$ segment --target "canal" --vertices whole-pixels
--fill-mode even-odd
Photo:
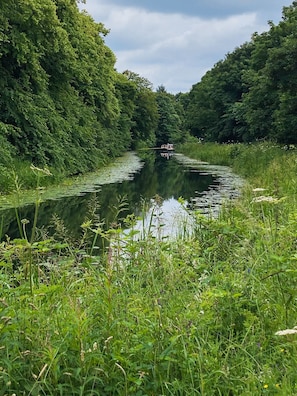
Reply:
[[[187,216],[185,208],[198,210],[207,215],[217,215],[220,206],[223,199],[237,197],[241,181],[227,167],[214,167],[198,161],[194,161],[180,154],[167,155],[166,153],[152,152],[142,160],[134,153],[129,153],[110,167],[99,172],[80,178],[72,185],[53,189],[49,188],[36,198],[36,193],[26,196],[25,192],[21,194],[21,206],[17,209],[20,219],[25,220],[28,233],[33,222],[35,210],[34,201],[41,198],[43,202],[39,205],[37,226],[40,233],[50,235],[54,233],[57,225],[62,226],[65,232],[74,239],[79,239],[82,233],[81,225],[87,220],[94,217],[108,227],[118,219],[117,214],[121,206],[121,218],[133,213],[137,216],[144,215],[144,207],[146,211],[145,217],[151,218],[152,207],[158,207],[158,221],[162,223],[165,233],[172,234],[177,227],[179,214]],[[11,203],[5,203],[2,199],[0,212],[1,226],[1,236],[2,240],[8,237],[12,239],[21,237],[16,219],[16,210]]]

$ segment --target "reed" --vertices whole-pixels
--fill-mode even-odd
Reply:
[[[124,219],[132,228],[121,247],[114,266],[106,246],[96,255],[90,253],[92,247],[77,245],[68,250],[59,240],[35,241],[33,261],[39,272],[39,281],[30,293],[29,281],[18,263],[22,254],[19,241],[8,240],[0,245],[1,284],[0,345],[0,395],[199,395],[203,396],[232,395],[292,395],[297,393],[296,352],[296,333],[292,331],[277,333],[281,330],[294,330],[296,324],[296,227],[297,211],[295,194],[297,157],[295,152],[285,152],[279,148],[273,147],[262,150],[258,146],[222,147],[222,159],[229,152],[230,164],[247,176],[241,196],[234,202],[226,202],[218,219],[205,218],[197,212],[195,234],[178,236],[174,241],[158,239],[150,232],[142,239],[137,238],[133,226],[135,218]],[[115,239],[122,232],[124,221],[120,220],[106,236]],[[251,159],[257,160],[260,169],[251,170]]]

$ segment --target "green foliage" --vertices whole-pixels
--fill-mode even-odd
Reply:
[[[116,84],[116,91],[120,106],[120,117],[118,121],[118,128],[121,132],[120,136],[118,136],[118,144],[121,144],[122,148],[123,149],[130,146],[132,142],[132,138],[131,131],[134,125],[133,118],[136,106],[136,102],[137,92],[135,85],[130,81],[122,74],[118,74]]]
[[[207,142],[203,143],[199,140],[195,138],[191,137],[187,142],[183,144],[178,146],[179,151],[190,157],[197,158],[203,162],[209,162],[213,164],[220,165],[231,165],[231,159],[239,149],[241,145],[237,145],[213,143]]]
[[[39,0],[19,1],[13,0],[9,3],[2,2],[0,8],[1,27],[0,32],[1,47],[0,54],[0,130],[1,154],[0,164],[7,173],[20,161],[32,163],[38,166],[51,166],[57,174],[71,175],[85,172],[93,169],[117,156],[130,147],[133,135],[134,141],[143,139],[148,144],[153,143],[157,119],[157,109],[151,88],[144,78],[138,77],[138,83],[132,82],[114,70],[115,56],[104,42],[104,37],[108,32],[101,23],[97,23],[85,12],[80,12],[75,0]],[[2,183],[5,190],[9,183],[7,179]],[[137,85],[140,80],[144,84],[140,90]]]
[[[170,142],[171,143],[179,143],[183,140],[182,121],[182,115],[178,113],[178,104],[174,96],[174,95],[167,93],[164,87],[162,86],[157,89],[156,96],[156,101],[157,101],[159,117],[157,130],[156,134],[157,140],[157,144],[159,145]]]
[[[270,22],[270,30],[260,35],[254,34],[251,41],[236,49],[213,67],[202,79],[200,83],[194,85],[189,95],[190,101],[186,108],[187,125],[193,135],[211,141],[225,142],[230,141],[249,142],[264,138],[284,143],[297,143],[297,137],[294,125],[296,124],[296,92],[297,72],[295,59],[296,45],[297,4],[294,0],[291,6],[283,8],[283,19],[277,26]]]
[[[15,148],[10,144],[9,143],[7,139],[7,136],[11,135],[20,136],[20,131],[16,128],[11,125],[3,124],[5,123],[0,122],[0,149],[1,157],[0,162],[2,166],[6,166],[8,167],[12,164],[13,157],[16,153],[15,152]]]
[[[82,225],[83,239],[74,244],[69,243],[65,229],[54,237],[31,241],[27,238],[5,241],[0,244],[0,335],[1,345],[0,394],[47,395],[103,395],[168,395],[295,395],[297,382],[296,367],[296,233],[297,203],[295,195],[296,151],[285,151],[276,146],[261,143],[257,145],[213,145],[215,156],[236,165],[248,178],[240,199],[225,203],[218,219],[207,218],[197,213],[195,232],[191,237],[181,237],[174,241],[159,240],[147,229],[143,239],[134,227],[136,219],[132,216],[122,220],[121,215],[126,203],[120,199],[115,208],[116,221],[106,231],[92,216]],[[86,232],[103,238],[107,244],[94,256],[86,241]],[[192,143],[191,156],[199,158],[202,152],[208,152],[209,160],[216,161],[211,154],[211,144]],[[277,335],[278,330],[290,329],[291,335]],[[124,223],[129,226],[130,232],[121,233]],[[33,168],[39,178],[45,170]],[[34,282],[29,282],[30,264]],[[252,162],[257,162],[258,167],[251,167]]]
[[[240,101],[243,94],[246,90],[243,80],[244,71],[246,70],[251,51],[251,45],[247,43],[226,56],[224,60],[217,63],[202,79],[200,83],[194,85],[189,95],[189,103],[186,114],[186,122],[192,134],[198,137],[211,141],[215,141],[224,142],[232,140],[240,140],[240,134],[242,134],[243,122],[238,116],[237,105]]]
[[[125,71],[123,74],[128,80],[133,83],[136,91],[134,112],[132,118],[132,126],[131,130],[133,143],[132,148],[152,147],[155,145],[156,137],[156,130],[157,128],[159,115],[155,96],[152,90],[152,84],[145,78],[141,77],[136,73],[129,71]]]

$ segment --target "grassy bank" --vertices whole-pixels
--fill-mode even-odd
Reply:
[[[297,155],[294,150],[288,151],[265,144],[253,146],[233,145],[192,145],[181,148],[187,155],[216,163],[232,165],[237,172],[246,177],[247,182],[240,199],[225,205],[218,220],[204,218],[198,213],[195,233],[189,240],[182,237],[174,242],[158,241],[149,234],[143,241],[134,241],[133,218],[126,219],[132,227],[132,233],[119,242],[121,222],[106,232],[91,217],[83,224],[81,241],[74,242],[67,239],[67,231],[60,225],[54,238],[39,241],[26,238],[26,223],[22,221],[24,239],[2,243],[0,247],[1,282],[0,319],[0,395],[199,395],[203,396],[232,395],[297,395],[297,375],[296,296],[296,229],[297,213],[295,193],[296,189]],[[113,248],[102,249],[98,256],[93,255],[92,246],[86,246],[87,234],[103,237],[108,243],[111,239]],[[279,330],[291,329],[290,334],[276,335]]]

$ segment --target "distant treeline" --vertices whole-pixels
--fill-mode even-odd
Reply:
[[[282,20],[277,26],[270,22],[270,31],[260,34],[255,33],[251,40],[227,55],[224,60],[220,61],[209,71],[205,75],[199,83],[194,85],[187,98],[187,107],[186,116],[188,128],[192,134],[210,141],[224,142],[229,141],[250,142],[258,139],[267,139],[285,143],[297,143],[297,1],[294,1],[291,6],[283,8]]]
[[[12,0],[0,3],[0,169],[3,175],[17,163],[32,163],[37,166],[47,166],[64,175],[70,175],[94,169],[128,149],[158,145],[169,142],[178,143],[185,141],[190,134],[209,141],[252,141],[265,138],[285,143],[297,143],[297,101],[297,2],[283,9],[283,20],[277,25],[270,23],[270,30],[262,34],[255,33],[250,42],[244,44],[215,65],[189,93],[169,94],[162,85],[154,92],[150,82],[132,71],[118,72],[115,68],[115,54],[105,45],[104,38],[108,32],[102,24],[94,22],[91,16],[79,10],[76,0]]]

